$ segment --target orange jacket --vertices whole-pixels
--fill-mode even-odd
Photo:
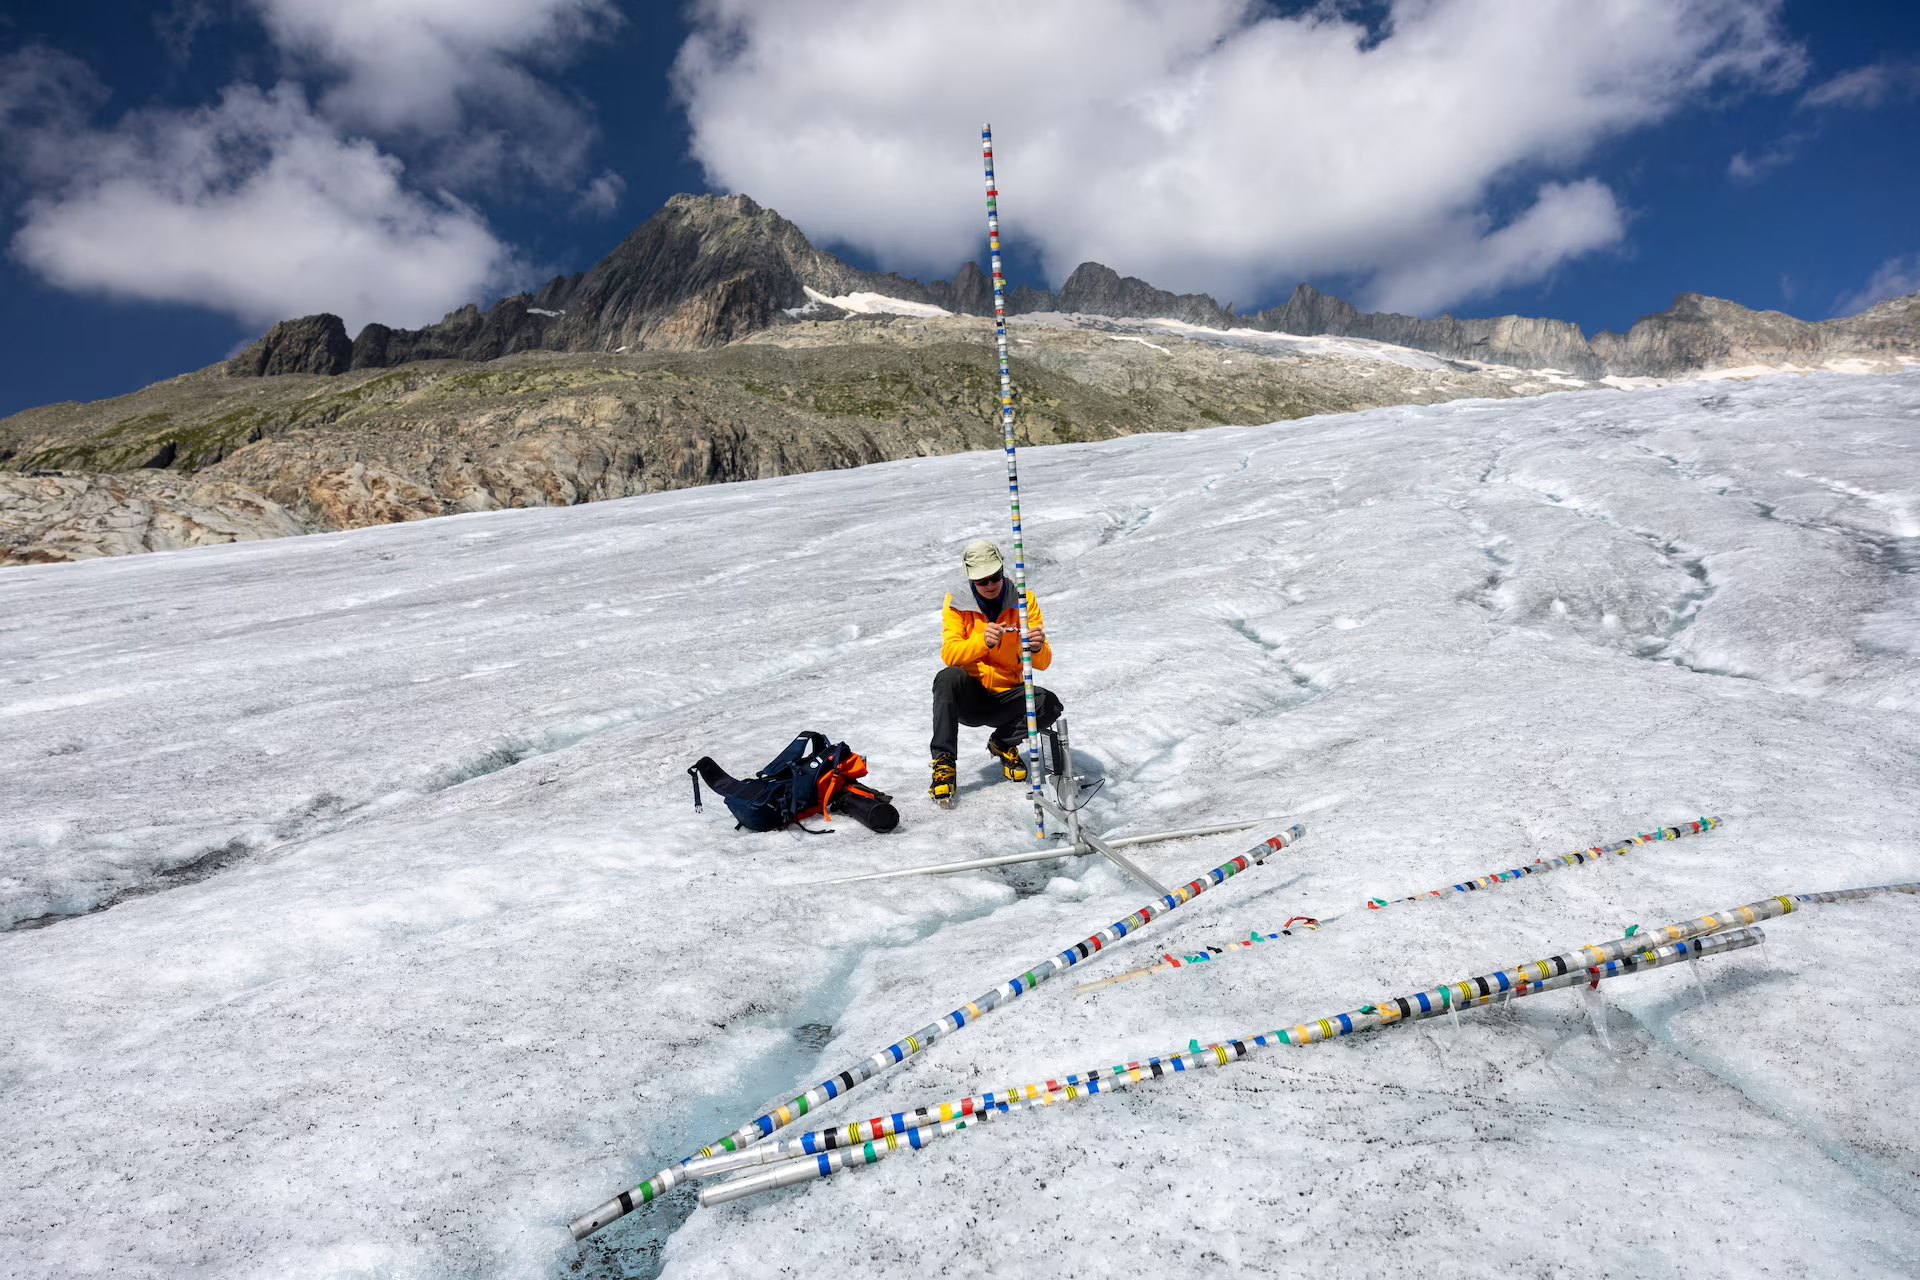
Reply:
[[[941,660],[945,665],[962,667],[988,690],[999,692],[1021,687],[1023,681],[1018,634],[1019,612],[1016,589],[1010,577],[1003,585],[998,618],[989,619],[980,612],[970,584],[948,594],[942,612]],[[1006,628],[999,645],[990,649],[984,639],[984,629],[989,621],[996,621]],[[1044,642],[1031,659],[1034,670],[1045,670],[1051,665],[1051,644]],[[1027,596],[1030,625],[1043,627],[1042,612],[1030,587]]]

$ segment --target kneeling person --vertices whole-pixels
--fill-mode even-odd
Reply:
[[[1000,761],[1005,778],[1024,781],[1028,775],[1019,751],[1026,737],[1026,710],[1020,649],[1018,592],[1004,577],[1004,560],[995,543],[980,538],[967,545],[962,556],[968,584],[947,596],[942,613],[943,628],[941,654],[944,666],[933,682],[932,782],[928,793],[938,804],[951,805],[955,794],[955,759],[959,725],[992,727],[987,749]],[[1035,671],[1049,668],[1052,656],[1037,602],[1028,590],[1029,646]],[[1050,691],[1035,687],[1036,724],[1041,731],[1049,730],[1063,709],[1059,699]]]

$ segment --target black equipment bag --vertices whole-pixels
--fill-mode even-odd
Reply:
[[[848,815],[878,833],[890,832],[899,825],[900,816],[897,810],[890,802],[892,797],[888,794],[858,783],[848,783],[839,789],[830,801],[830,810]]]

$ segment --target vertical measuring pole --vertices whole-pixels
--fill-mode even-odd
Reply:
[[[1024,553],[1007,340],[1003,273],[999,245],[997,198],[990,123],[981,130],[987,194],[988,231],[999,366],[1001,414],[1013,533],[1014,583],[1018,596],[1021,656],[1027,721],[1028,775],[1034,815],[1034,832],[1037,839],[1045,839],[1045,827],[1038,727],[1031,656],[1028,645],[1029,619],[1024,567]]]

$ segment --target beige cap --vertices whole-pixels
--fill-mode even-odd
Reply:
[[[1000,549],[991,541],[983,538],[970,541],[963,550],[963,563],[969,578],[975,580],[987,578],[1003,571],[1004,562]]]

